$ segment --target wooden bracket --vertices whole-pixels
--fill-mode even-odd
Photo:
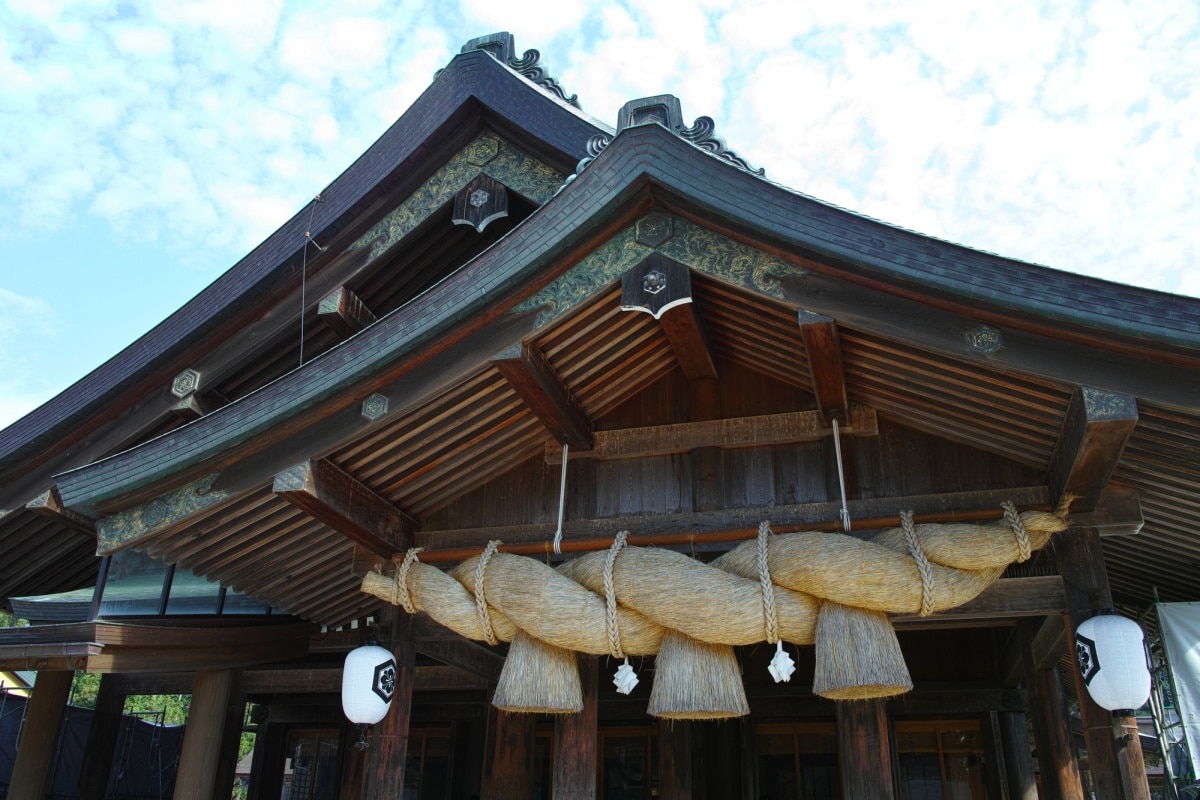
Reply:
[[[798,321],[806,353],[812,384],[819,408],[828,420],[836,418],[841,422],[849,420],[849,406],[840,341],[836,323],[832,318],[800,309],[798,313]]]
[[[580,405],[537,347],[527,342],[520,342],[492,358],[492,362],[524,402],[558,442],[570,444],[572,448],[587,450],[593,446],[593,424]]]
[[[82,514],[65,506],[56,487],[52,487],[46,491],[24,505],[27,510],[53,520],[61,525],[83,533],[95,540],[96,534],[96,526],[95,521]]]
[[[1073,508],[1080,511],[1089,511],[1095,507],[1102,491],[1106,487],[1138,420],[1136,399],[1131,396],[1086,386],[1076,388],[1069,404],[1061,432],[1048,468],[1047,482],[1055,502],[1065,493],[1077,495]]]
[[[508,216],[508,189],[498,181],[485,174],[479,174],[457,193],[454,200],[452,223],[471,226],[481,233],[488,224],[495,220]]]
[[[403,552],[412,546],[414,532],[420,526],[416,520],[377,494],[328,460],[308,460],[280,472],[275,478],[273,488],[274,493],[358,544],[384,557]]]
[[[656,253],[651,255],[623,275],[622,282],[621,309],[627,311],[641,311],[651,314],[658,322],[666,337],[686,378],[690,381],[718,378],[716,360],[708,337],[693,300],[690,268]]]
[[[349,287],[343,285],[338,287],[320,300],[317,309],[318,318],[342,336],[348,338],[369,326],[377,320],[376,316]]]

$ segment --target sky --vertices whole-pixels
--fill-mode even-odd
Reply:
[[[278,0],[157,0],[153,2],[0,0],[0,207],[7,216],[0,223],[0,427],[7,425],[96,368],[193,296],[303,207],[384,132],[470,38],[502,30],[514,32],[518,52],[537,47],[547,68],[591,115],[612,125],[622,103],[665,92],[681,98],[686,121],[711,115],[718,135],[773,181],[886,222],[1005,256],[1172,293],[1200,296],[1200,4],[1193,0],[986,3],[841,0],[837,2],[694,0],[687,3],[487,0],[282,2]]]

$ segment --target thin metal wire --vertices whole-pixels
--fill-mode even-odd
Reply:
[[[300,307],[300,324],[299,363],[301,367],[304,362],[305,313],[306,307],[306,281],[308,245],[310,241],[321,253],[326,250],[313,240],[311,233],[312,223],[315,212],[315,206],[323,201],[318,193],[310,205],[310,213],[305,232],[305,242],[302,252],[302,276]]]
[[[562,463],[560,478],[560,488],[558,510],[557,529],[554,536],[553,545],[553,551],[557,554],[561,554],[561,543],[563,535],[563,528],[567,471],[569,448],[568,443],[563,442]]]
[[[842,453],[841,449],[838,420],[835,416],[832,421],[833,433],[841,499],[840,519],[842,523],[843,531],[847,533],[851,532],[851,520],[847,504]]]

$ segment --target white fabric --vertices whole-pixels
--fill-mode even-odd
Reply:
[[[1176,701],[1178,710],[1182,719],[1194,774],[1200,775],[1200,602],[1158,604],[1157,608],[1162,636],[1166,649],[1177,694]]]

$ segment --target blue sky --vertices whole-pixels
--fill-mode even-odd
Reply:
[[[1194,1],[1007,3],[980,10],[962,2],[743,2],[700,0],[684,4],[555,2],[257,2],[250,0],[127,2],[0,0],[0,291],[0,427],[19,417],[102,363],[217,277],[328,184],[408,106],[468,38],[511,29],[519,50],[538,47],[548,68],[591,114],[611,124],[625,100],[667,92],[680,96],[687,119],[709,114],[728,143],[773,180],[884,221],[1004,255],[1161,290],[1200,297],[1200,5]]]

